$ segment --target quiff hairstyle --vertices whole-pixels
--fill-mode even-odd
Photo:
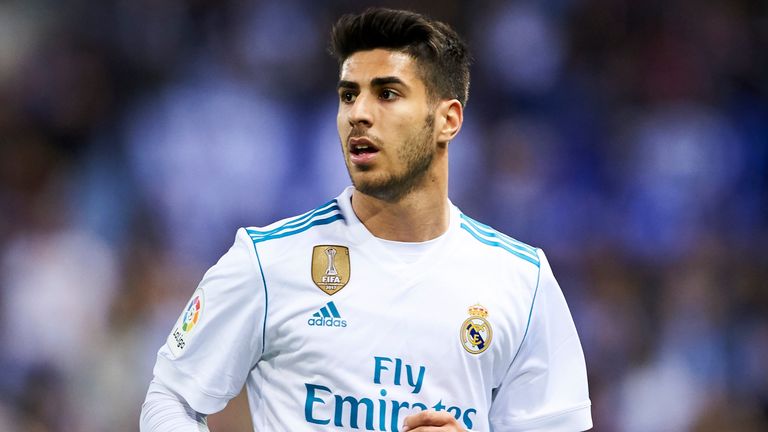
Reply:
[[[470,58],[466,44],[453,29],[446,24],[429,18],[423,15],[408,11],[382,8],[370,8],[359,14],[351,14],[343,15],[332,28],[330,52],[338,61],[340,65],[354,53],[379,48],[387,49],[403,52],[414,58],[431,99],[456,99],[465,107],[469,94],[469,72]]]

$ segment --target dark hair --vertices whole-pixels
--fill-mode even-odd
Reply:
[[[470,59],[466,45],[455,31],[445,24],[414,12],[381,8],[370,8],[359,14],[348,14],[341,17],[332,28],[330,51],[341,65],[348,57],[357,52],[379,48],[401,51],[408,54],[415,59],[430,97],[444,99],[456,99],[465,107],[469,93],[469,69]]]

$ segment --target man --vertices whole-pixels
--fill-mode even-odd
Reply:
[[[142,430],[206,430],[204,415],[219,411],[246,384],[255,431],[315,431],[360,430],[424,432],[431,431],[580,431],[592,427],[584,358],[568,308],[544,254],[468,217],[447,200],[448,145],[461,128],[468,93],[469,61],[464,43],[449,26],[409,12],[373,8],[359,15],[342,17],[332,29],[332,48],[340,63],[338,129],[345,161],[354,186],[311,212],[264,227],[239,230],[233,247],[207,272],[158,355],[154,376],[142,412]]]

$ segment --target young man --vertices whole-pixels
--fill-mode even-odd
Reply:
[[[447,200],[448,145],[461,128],[469,81],[467,48],[449,26],[409,12],[373,8],[359,15],[342,17],[333,28],[332,47],[340,63],[338,129],[345,161],[354,186],[311,212],[264,227],[239,230],[233,247],[207,272],[161,349],[141,417],[142,431],[205,430],[205,415],[219,411],[246,383],[255,431],[318,431],[359,430],[424,432],[431,431],[580,431],[592,427],[583,352],[566,302],[542,251],[519,242],[468,217]]]

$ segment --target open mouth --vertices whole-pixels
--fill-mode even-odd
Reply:
[[[351,153],[355,155],[359,155],[369,153],[374,153],[379,151],[375,148],[367,145],[359,145],[357,146],[353,146],[351,150]]]
[[[370,161],[375,154],[379,152],[379,150],[368,138],[362,137],[357,137],[353,138],[350,138],[348,144],[352,162],[357,163],[366,163]]]

